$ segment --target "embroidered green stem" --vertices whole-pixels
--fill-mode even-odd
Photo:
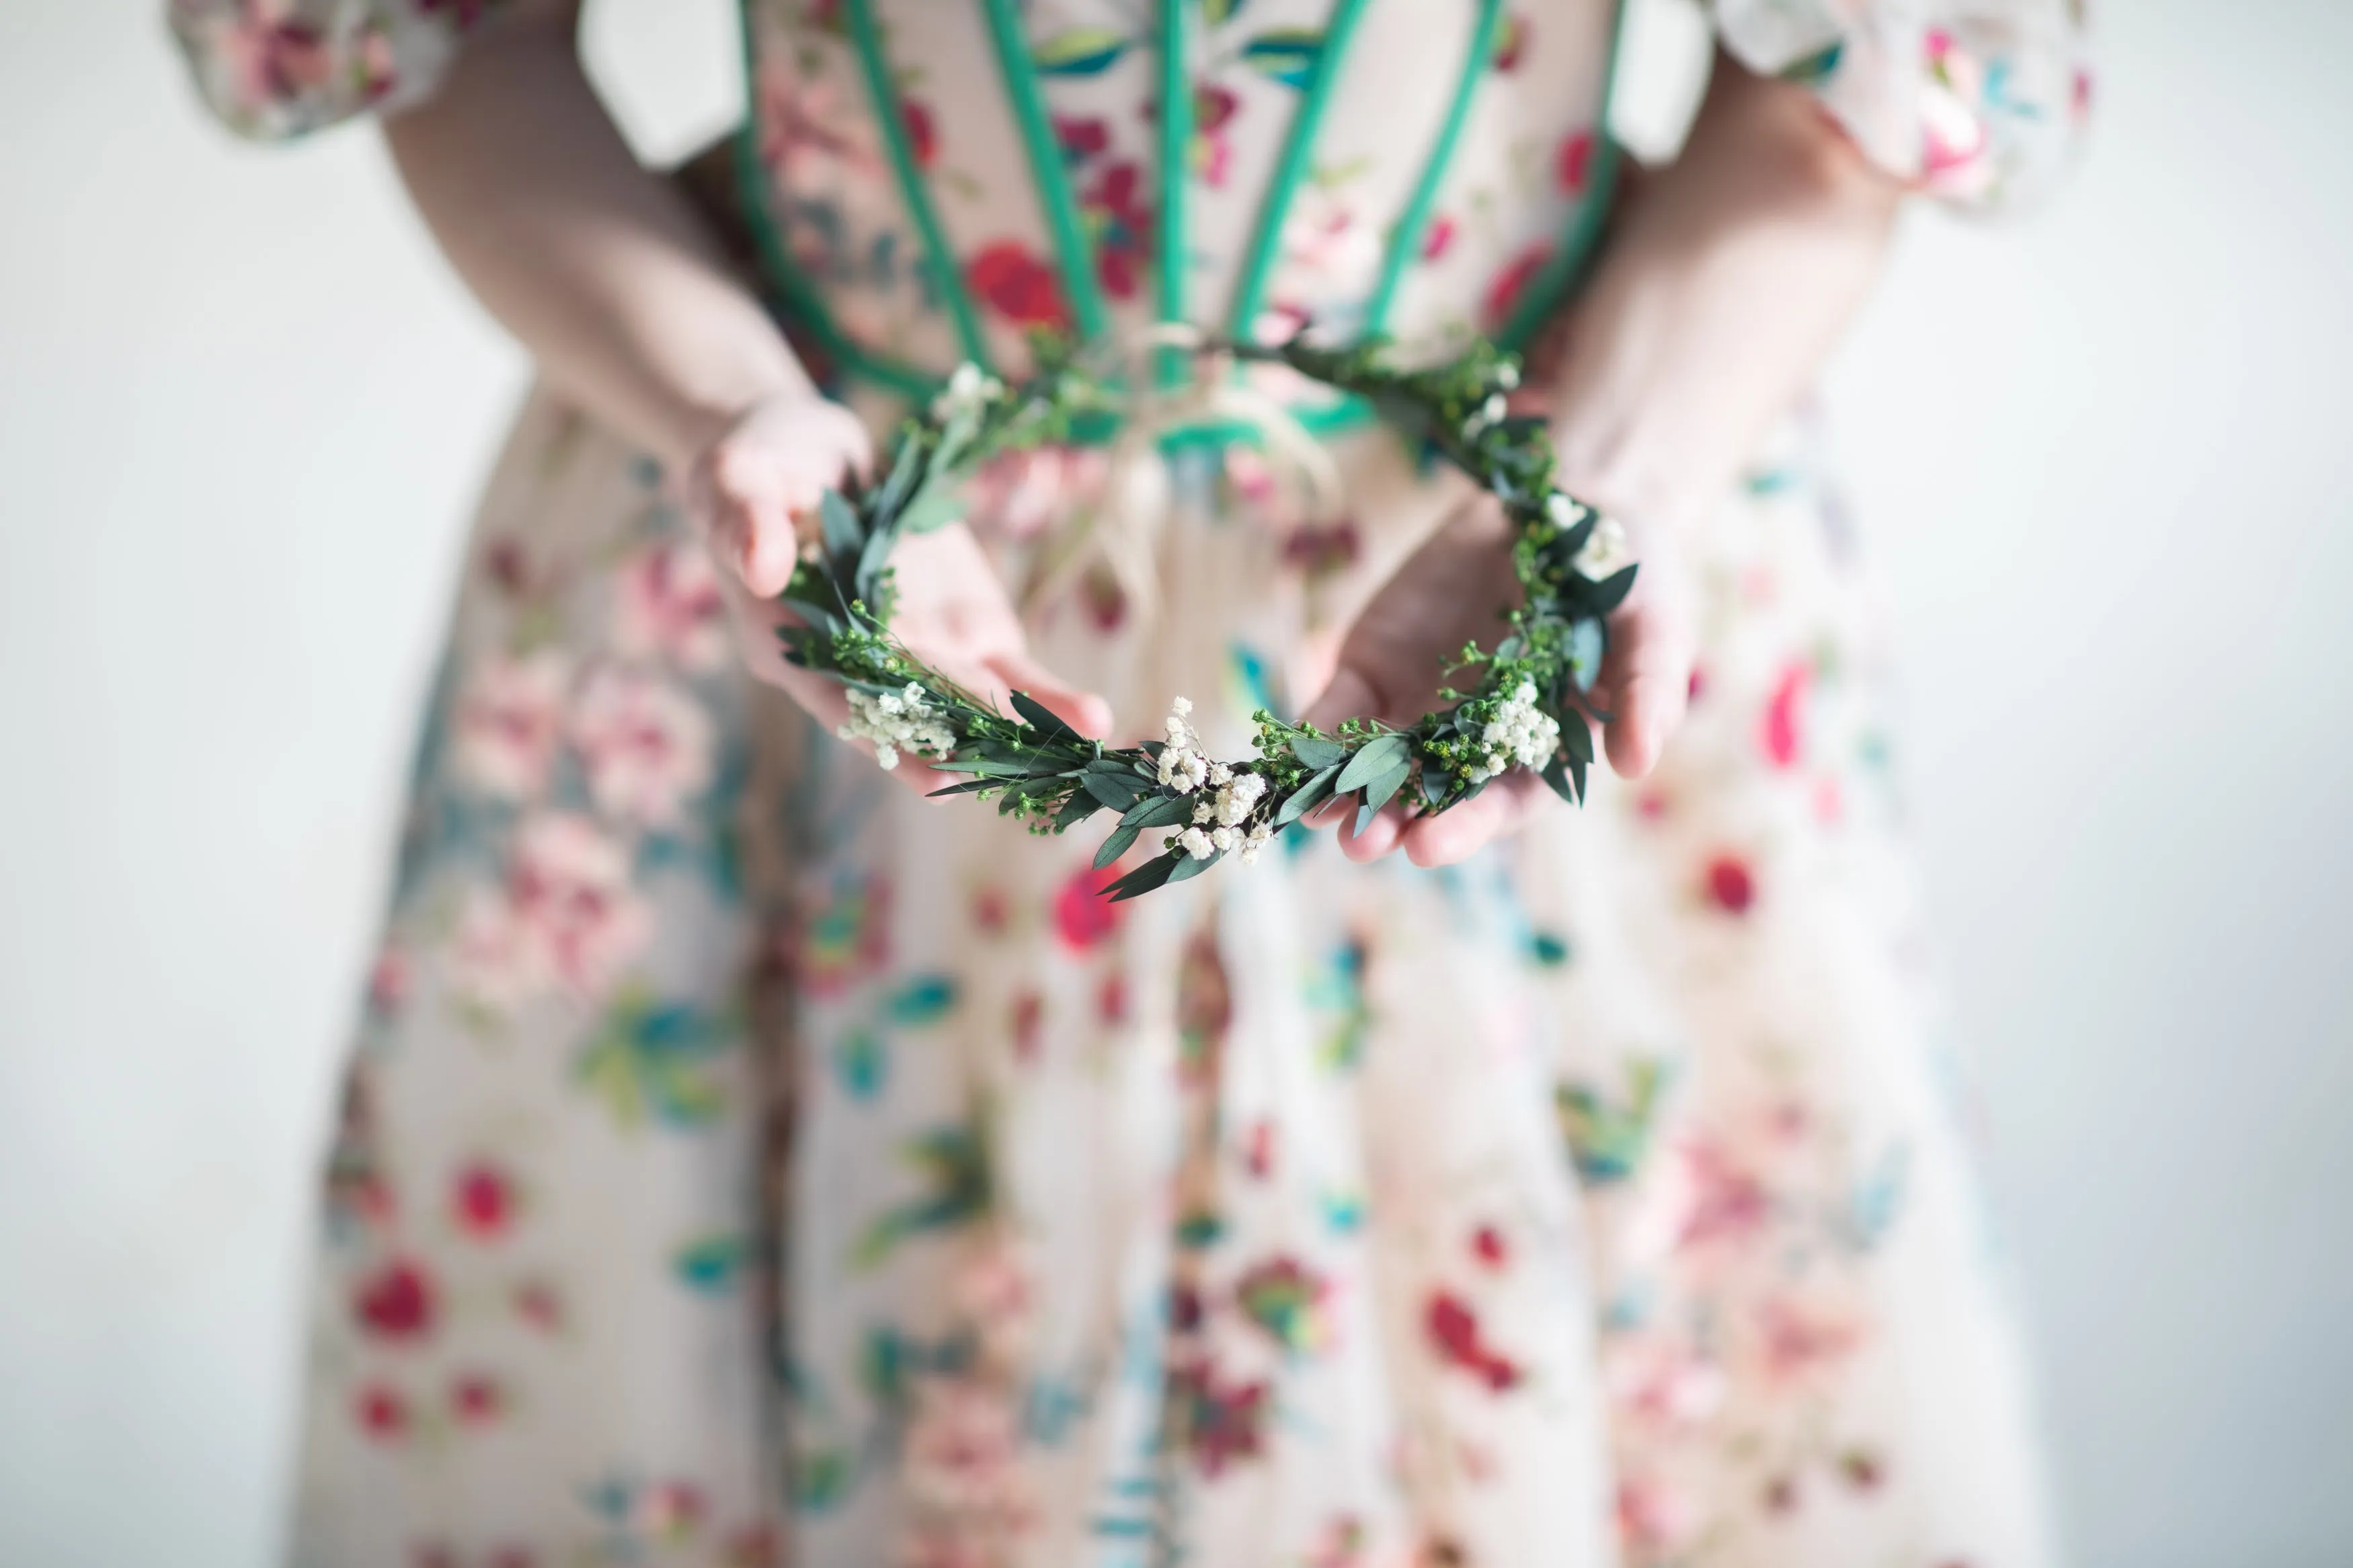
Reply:
[[[1160,201],[1157,230],[1157,304],[1160,321],[1179,324],[1187,320],[1187,205],[1193,121],[1193,99],[1186,46],[1191,0],[1159,0]],[[1157,378],[1164,389],[1179,384],[1185,374],[1185,358],[1174,350],[1163,350],[1157,367]]]
[[[1611,204],[1622,156],[1608,128],[1630,0],[1619,0],[1612,21],[1601,101],[1593,132],[1594,143],[1587,191],[1571,213],[1559,244],[1536,278],[1525,289],[1495,341],[1499,345],[1517,352],[1575,290],[1594,258]]]
[[[1419,256],[1433,208],[1443,184],[1478,86],[1493,68],[1493,58],[1504,15],[1503,0],[1482,0],[1472,26],[1468,52],[1439,136],[1409,201],[1393,228],[1381,272],[1366,307],[1362,333],[1369,339],[1383,332],[1407,268]]]
[[[986,0],[986,10],[1007,93],[1029,158],[1038,198],[1047,218],[1079,337],[1083,341],[1097,341],[1109,331],[1109,317],[1060,149],[1049,122],[1036,69],[1029,57],[1023,23],[1015,0]]]
[[[1258,219],[1256,231],[1232,304],[1229,330],[1238,341],[1255,342],[1255,321],[1261,310],[1293,199],[1308,169],[1319,126],[1348,43],[1364,9],[1364,0],[1337,0],[1320,44],[1314,70],[1291,124]]]
[[[890,73],[880,30],[870,0],[845,0],[844,13],[888,155],[906,208],[919,231],[934,290],[952,317],[964,356],[987,369],[990,363],[976,313],[917,162],[908,132],[904,103]]]

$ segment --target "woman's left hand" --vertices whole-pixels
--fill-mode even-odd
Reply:
[[[1490,647],[1502,635],[1498,617],[1520,595],[1511,566],[1512,531],[1498,507],[1483,499],[1463,508],[1384,584],[1349,627],[1331,681],[1307,710],[1306,721],[1327,730],[1351,716],[1405,725],[1440,706],[1440,673],[1468,640]],[[1609,618],[1609,654],[1589,698],[1610,720],[1601,730],[1612,770],[1630,779],[1648,773],[1684,715],[1695,649],[1694,616],[1685,568],[1663,531],[1627,525],[1641,569],[1630,596]],[[1516,827],[1555,796],[1536,773],[1515,767],[1492,782],[1477,797],[1435,816],[1415,816],[1394,801],[1357,835],[1353,809],[1324,808],[1308,819],[1318,826],[1337,821],[1344,853],[1366,862],[1402,847],[1414,864],[1428,867],[1458,862]]]

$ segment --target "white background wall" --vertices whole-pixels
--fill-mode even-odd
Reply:
[[[1986,1068],[2000,1165],[2042,1350],[2063,1500],[2086,1568],[2341,1568],[2353,1555],[2353,7],[2339,0],[2111,0],[2105,16],[2104,130],[2082,180],[2048,216],[2000,233],[1922,217],[1831,385],[1854,494],[1906,614],[1913,710],[1907,764],[1963,1015]],[[382,875],[398,775],[470,500],[523,367],[439,268],[365,132],[279,154],[236,148],[201,124],[164,49],[154,0],[0,0],[0,1564],[241,1568],[273,1558],[288,1447],[310,1175]],[[676,149],[727,112],[729,30],[712,0],[609,0],[597,36],[651,144]]]

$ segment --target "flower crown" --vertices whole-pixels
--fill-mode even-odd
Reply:
[[[1398,368],[1381,343],[1327,350],[1296,338],[1278,346],[1219,343],[1214,352],[1235,360],[1274,363],[1363,399],[1394,429],[1447,459],[1498,501],[1514,527],[1514,571],[1525,595],[1493,650],[1467,643],[1446,675],[1480,671],[1471,689],[1442,689],[1449,706],[1400,728],[1353,718],[1330,732],[1256,711],[1255,758],[1229,763],[1208,757],[1178,697],[1157,740],[1122,749],[1082,736],[1027,693],[1011,692],[1012,715],[1001,714],[914,658],[889,631],[894,596],[889,556],[900,535],[936,529],[962,515],[959,479],[998,453],[1073,439],[1081,424],[1122,411],[1121,394],[1063,353],[1045,350],[1035,374],[1010,387],[967,363],[958,369],[923,418],[907,421],[881,481],[823,495],[819,535],[779,599],[800,621],[779,630],[789,660],[845,684],[852,714],[839,733],[871,742],[886,770],[909,752],[969,779],[934,793],[997,795],[999,812],[1058,835],[1106,810],[1118,819],[1093,858],[1097,868],[1113,865],[1146,832],[1167,829],[1155,853],[1107,888],[1115,901],[1200,874],[1229,854],[1250,864],[1276,834],[1330,800],[1355,800],[1358,830],[1402,791],[1421,813],[1438,814],[1472,798],[1511,766],[1534,769],[1566,800],[1581,800],[1593,752],[1589,693],[1607,652],[1606,616],[1626,598],[1636,574],[1618,523],[1554,486],[1555,458],[1541,418],[1509,414],[1504,399],[1518,384],[1518,360],[1483,342],[1430,369]]]

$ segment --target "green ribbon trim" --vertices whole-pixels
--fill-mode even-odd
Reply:
[[[844,12],[902,200],[920,232],[934,289],[952,317],[964,356],[987,369],[991,363],[976,310],[915,157],[907,130],[904,105],[891,76],[880,29],[869,0],[845,0]]]
[[[1612,20],[1602,98],[1594,130],[1595,148],[1588,192],[1572,212],[1554,256],[1526,289],[1494,342],[1517,352],[1582,282],[1596,254],[1610,208],[1623,154],[1609,134],[1609,124],[1630,0],[1619,0]]]
[[[1015,0],[987,0],[986,9],[999,65],[1031,165],[1037,194],[1046,215],[1081,339],[1098,340],[1109,331],[1110,319],[1060,148],[1051,132],[1041,92]]]
[[[1384,331],[1406,269],[1419,255],[1431,215],[1446,178],[1478,86],[1489,72],[1504,14],[1503,0],[1482,0],[1472,31],[1468,53],[1437,142],[1426,163],[1412,195],[1394,226],[1382,269],[1366,309],[1363,333],[1368,339]]]
[[[1364,0],[1337,0],[1319,49],[1314,73],[1295,112],[1269,190],[1261,206],[1251,249],[1229,313],[1229,334],[1239,341],[1256,342],[1252,329],[1262,306],[1285,222],[1299,184],[1305,174],[1324,109],[1338,74],[1339,63],[1364,9]]]
[[[1161,323],[1181,323],[1187,321],[1187,215],[1191,144],[1194,132],[1193,97],[1186,48],[1190,0],[1159,0],[1160,205],[1157,240],[1157,308]],[[1174,350],[1164,350],[1158,358],[1157,377],[1163,388],[1174,388],[1187,376],[1184,358]]]

